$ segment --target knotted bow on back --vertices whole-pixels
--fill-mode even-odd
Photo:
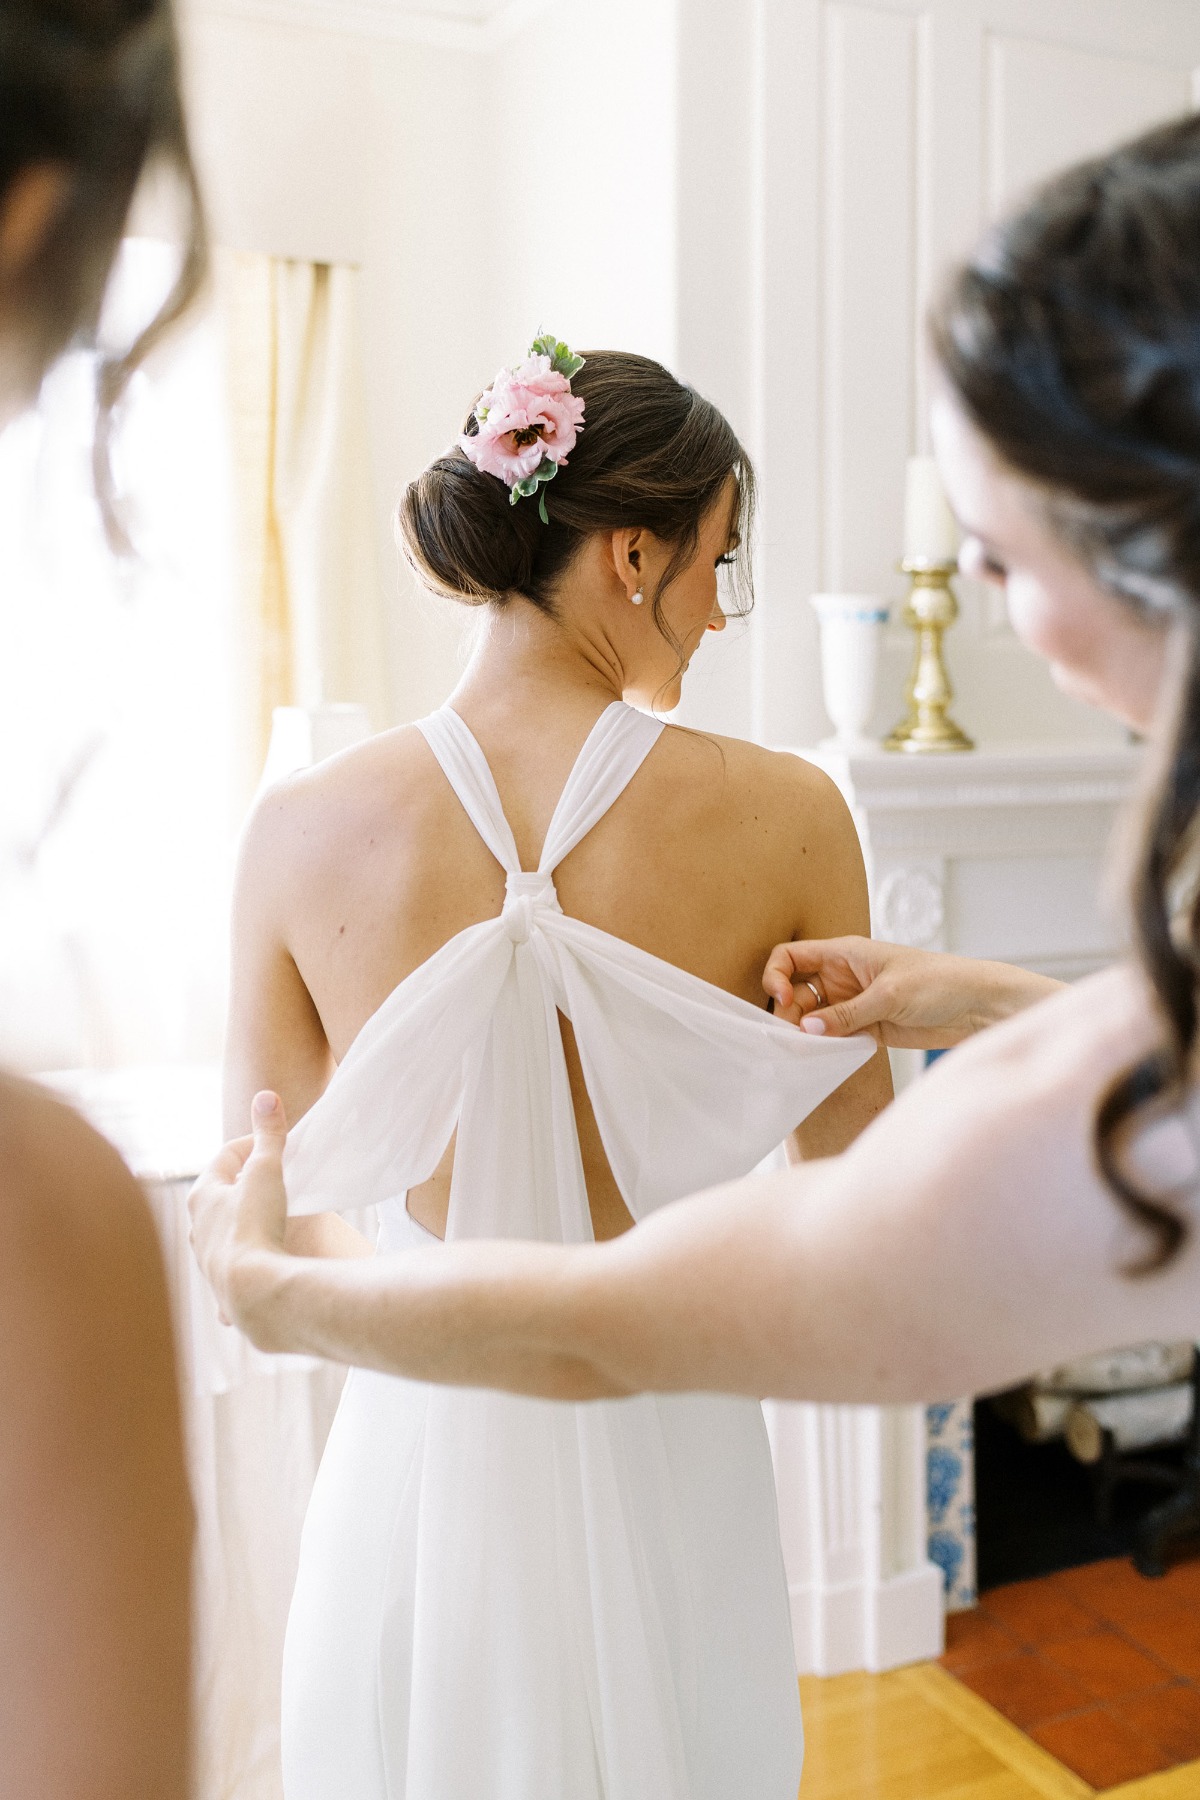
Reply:
[[[458,1125],[447,1236],[517,1236],[580,1242],[591,1232],[557,1014],[572,1020],[588,1090],[616,1182],[634,1218],[674,1197],[744,1174],[874,1051],[871,1040],[813,1038],[712,985],[562,912],[552,873],[621,795],[658,739],[663,724],[618,702],[603,712],[576,761],[551,820],[537,872],[523,872],[489,767],[473,734],[456,713],[444,707],[419,727],[480,836],[507,874],[502,914],[461,931],[398,986],[358,1034],[322,1097],[290,1135],[286,1167],[292,1212],[349,1209],[402,1193],[430,1178]]]
[[[742,1609],[761,1621],[766,1666],[783,1671],[784,1718],[795,1715],[784,1593],[762,1416],[753,1401],[648,1397],[575,1406],[399,1383],[388,1425],[358,1455],[378,1458],[378,1475],[355,1463],[354,1484],[392,1482],[398,1508],[379,1605],[379,1734],[387,1795],[408,1800],[727,1800],[745,1771],[724,1773],[705,1749],[707,1723],[724,1707],[752,1718],[768,1682],[713,1675],[715,1612]],[[586,1084],[614,1177],[634,1218],[684,1193],[744,1174],[875,1050],[870,1039],[814,1039],[705,982],[561,911],[552,873],[621,794],[657,741],[662,725],[618,702],[604,712],[585,744],[554,812],[537,872],[524,872],[483,751],[461,718],[445,708],[419,725],[448,780],[507,879],[503,912],[461,931],[395,989],[357,1036],[322,1097],[290,1134],[285,1169],[293,1212],[352,1208],[397,1198],[432,1175],[457,1127],[447,1235],[585,1242],[593,1235],[558,1015],[572,1020]],[[795,1792],[799,1752],[788,1725],[760,1753],[779,1773],[761,1793]],[[741,1667],[753,1673],[758,1646],[744,1647]]]

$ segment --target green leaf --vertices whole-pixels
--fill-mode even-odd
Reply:
[[[548,456],[544,456],[537,469],[513,485],[510,490],[510,504],[515,505],[519,499],[528,498],[539,492],[540,487],[554,478],[558,472],[558,464]],[[539,493],[539,514],[545,523],[549,522],[544,506],[544,501]]]
[[[547,525],[549,524],[549,517],[546,509],[545,500],[545,493],[543,488],[539,495],[539,504],[538,506],[539,516],[542,522]]]
[[[542,331],[530,346],[530,355],[546,355],[550,360],[551,366],[569,380],[584,366],[585,359],[573,353],[565,342],[557,339],[553,333]]]

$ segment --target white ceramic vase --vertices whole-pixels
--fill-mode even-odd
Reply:
[[[869,595],[821,593],[810,598],[820,623],[822,684],[825,708],[835,729],[834,742],[843,749],[870,747],[875,741],[867,736],[875,702],[882,635],[889,611],[877,597]]]

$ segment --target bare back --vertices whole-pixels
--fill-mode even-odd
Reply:
[[[505,876],[469,820],[420,733],[409,727],[385,734],[267,795],[248,832],[237,905],[227,1092],[229,1130],[243,1130],[250,1097],[262,1085],[279,1091],[293,1120],[310,1106],[359,1030],[400,982],[458,932],[502,910]],[[764,1005],[761,971],[772,946],[784,939],[868,929],[862,860],[847,809],[828,778],[801,759],[668,726],[617,803],[557,868],[555,882],[563,910],[755,1005]],[[599,707],[589,695],[539,719],[506,707],[456,704],[487,756],[524,868],[535,868],[555,804]],[[840,1150],[891,1097],[886,1060],[877,1056],[807,1119],[796,1136],[803,1155]],[[561,1021],[595,1235],[610,1238],[631,1222],[608,1166],[584,1085],[570,1025]],[[409,1196],[409,1210],[432,1232],[443,1234],[454,1145],[434,1178]]]

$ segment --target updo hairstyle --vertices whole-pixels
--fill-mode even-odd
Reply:
[[[1097,1157],[1108,1183],[1153,1239],[1138,1272],[1160,1268],[1178,1252],[1187,1230],[1175,1208],[1130,1179],[1120,1149],[1144,1107],[1161,1110],[1183,1099],[1196,1046],[1200,895],[1194,865],[1200,816],[1200,119],[1193,115],[1154,131],[1052,181],[1026,207],[987,237],[972,259],[956,272],[933,316],[933,341],[940,364],[966,413],[1009,467],[1041,487],[1048,521],[1103,586],[1140,615],[1180,625],[1186,648],[1179,674],[1173,734],[1145,809],[1132,887],[1136,945],[1167,1026],[1163,1045],[1120,1077],[1098,1105]]]
[[[755,498],[755,480],[750,460],[729,423],[716,407],[651,359],[623,352],[594,351],[572,380],[572,392],[587,402],[583,425],[567,463],[542,490],[550,523],[541,522],[536,498],[512,503],[503,480],[475,468],[458,445],[437,459],[407,487],[399,509],[398,529],[405,554],[423,582],[433,590],[468,603],[502,605],[519,594],[553,617],[555,590],[588,535],[642,526],[672,546],[672,555],[656,590],[645,593],[658,628],[674,644],[661,612],[662,594],[695,557],[700,528],[732,473],[738,485],[734,528],[748,546]],[[735,566],[733,611],[745,614],[753,601],[747,554]],[[463,429],[470,434],[477,428],[472,410]]]

